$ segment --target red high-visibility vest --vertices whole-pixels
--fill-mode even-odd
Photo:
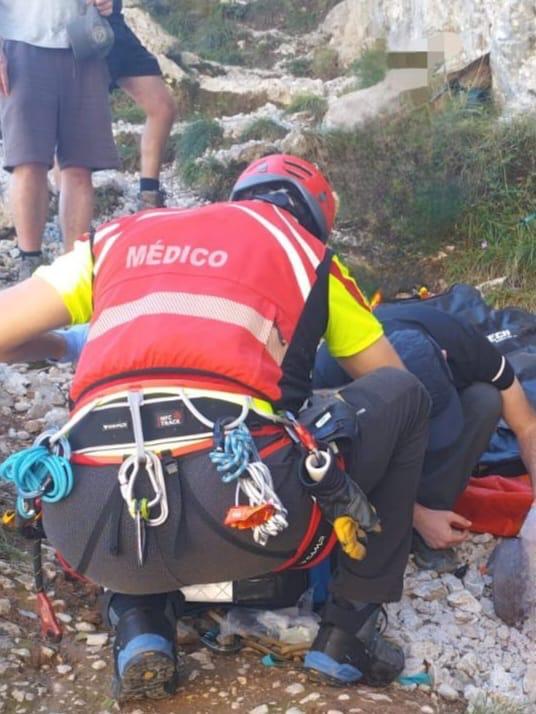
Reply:
[[[275,402],[280,396],[281,364],[317,275],[317,266],[328,257],[326,246],[301,227],[289,213],[260,200],[217,204],[199,208],[150,210],[105,224],[93,236],[94,273],[93,290],[94,311],[87,343],[78,365],[71,392],[72,399],[85,401],[113,385],[136,384],[145,378],[253,395]]]

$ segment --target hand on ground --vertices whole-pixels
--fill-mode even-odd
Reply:
[[[414,510],[414,516],[413,525],[429,547],[436,549],[445,549],[459,544],[466,540],[469,534],[468,528],[471,526],[471,522],[463,517],[451,511],[430,509],[416,503]]]

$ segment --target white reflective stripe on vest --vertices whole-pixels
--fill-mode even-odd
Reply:
[[[93,245],[96,245],[108,235],[114,231],[121,225],[118,222],[111,224],[100,229],[95,232],[93,240]]]
[[[288,258],[294,273],[300,291],[305,303],[310,292],[312,285],[301,257],[292,243],[292,239],[283,232],[280,228],[273,224],[265,218],[251,209],[238,203],[231,203],[230,206],[242,211],[250,216],[264,227],[278,242],[285,252]]]
[[[243,328],[264,345],[274,360],[280,365],[286,351],[286,345],[282,345],[276,328],[272,320],[266,318],[253,308],[229,299],[208,295],[172,292],[153,293],[133,301],[105,309],[91,326],[88,337],[89,342],[120,326],[128,323],[140,316],[176,315],[214,320]]]
[[[93,274],[96,276],[98,273],[102,264],[106,257],[109,251],[113,245],[121,235],[120,231],[118,234],[110,236],[104,245],[94,266],[93,270]]]
[[[290,221],[285,217],[283,213],[278,207],[274,206],[275,211],[288,228],[307,256],[313,268],[316,270],[321,260],[316,255],[314,251],[294,227]]]

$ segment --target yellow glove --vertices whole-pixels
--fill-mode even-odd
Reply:
[[[367,538],[366,532],[360,528],[358,523],[354,519],[347,515],[343,515],[336,518],[333,525],[336,536],[343,550],[351,559],[362,560],[366,557],[367,553],[365,545]],[[379,524],[372,530],[377,533],[381,532],[381,528]]]

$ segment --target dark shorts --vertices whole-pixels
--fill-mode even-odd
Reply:
[[[110,89],[116,88],[118,80],[122,78],[141,76],[161,76],[161,71],[157,60],[142,44],[126,23],[121,13],[109,17],[114,33],[115,39],[113,47],[106,59],[112,81]]]
[[[70,49],[41,48],[21,42],[7,41],[3,43],[8,65],[10,95],[0,98],[0,110],[4,143],[4,167],[9,171],[20,165],[38,163],[52,167],[56,152],[60,168],[81,167],[93,170],[118,168],[119,164],[111,127],[111,115],[107,93],[108,75],[105,63],[98,59],[76,63]]]

